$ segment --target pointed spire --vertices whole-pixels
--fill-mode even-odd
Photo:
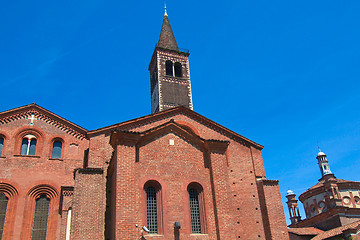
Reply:
[[[163,22],[159,40],[158,43],[158,47],[159,47],[171,50],[179,51],[179,49],[174,35],[169,21],[167,12],[166,8],[166,4],[165,6],[165,10]]]

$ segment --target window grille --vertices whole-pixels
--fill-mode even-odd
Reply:
[[[4,142],[4,138],[0,137],[0,157],[2,154],[3,146]]]
[[[34,218],[33,222],[32,235],[32,240],[46,240],[47,227],[48,221],[49,209],[50,203],[50,199],[45,196],[47,195],[42,195],[36,200],[35,207]]]
[[[60,159],[61,158],[62,146],[62,142],[60,141],[55,141],[53,144],[52,154],[52,158],[56,159]]]
[[[8,198],[6,197],[4,193],[0,193],[0,239],[2,239],[2,236],[4,228],[5,219],[7,206],[8,202]]]
[[[192,233],[201,233],[201,223],[200,218],[199,199],[199,194],[197,190],[193,188],[192,188],[190,189],[189,190],[190,203],[191,221],[192,229]]]
[[[146,189],[147,199],[147,228],[149,229],[150,233],[156,233],[158,232],[157,215],[157,206],[156,191],[154,187],[149,187]]]

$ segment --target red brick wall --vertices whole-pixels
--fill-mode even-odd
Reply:
[[[265,231],[266,239],[288,239],[288,233],[284,214],[283,209],[279,187],[277,181],[261,180],[259,179],[257,183],[259,192],[261,209],[263,218]]]
[[[75,188],[72,207],[73,213],[71,225],[71,239],[104,239],[104,232],[105,206],[106,208],[105,199],[105,181],[103,171],[100,169],[81,169],[76,171],[75,176]]]
[[[161,184],[163,197],[163,228],[161,236],[150,236],[151,239],[174,239],[173,223],[179,221],[182,227],[179,233],[180,239],[192,239],[190,221],[187,203],[188,203],[186,187],[192,180],[201,183],[204,189],[206,213],[207,235],[197,235],[198,239],[233,239],[239,237],[243,239],[265,239],[265,232],[262,214],[260,205],[261,203],[256,182],[256,176],[264,177],[265,173],[260,150],[246,146],[242,143],[237,142],[222,133],[215,131],[184,115],[177,115],[170,117],[183,126],[186,122],[188,127],[205,139],[215,139],[231,141],[223,155],[218,153],[209,155],[201,149],[196,148],[193,144],[171,133],[164,136],[160,136],[138,148],[138,157],[136,147],[132,146],[119,145],[117,149],[117,204],[116,219],[117,239],[130,239],[137,234],[134,224],[146,225],[146,203],[144,199],[144,185],[147,180],[156,180]],[[276,185],[273,190],[278,193],[271,197],[266,189],[266,203],[274,214],[269,213],[270,224],[268,228],[277,236],[284,236],[280,229],[287,229],[282,207],[279,189]],[[125,129],[133,131],[144,131],[169,121],[168,118],[156,122]],[[168,145],[170,138],[174,140],[175,146]],[[129,186],[137,186],[137,189],[130,189]],[[126,206],[125,213],[121,206]],[[124,189],[129,192],[125,193]]]
[[[47,233],[48,239],[60,239],[60,233],[63,227],[60,221],[62,217],[59,213],[60,203],[60,186],[74,186],[73,174],[73,170],[82,166],[83,160],[83,152],[87,145],[87,140],[80,137],[76,137],[65,129],[48,120],[41,118],[34,120],[34,124],[30,125],[31,120],[18,117],[0,125],[0,135],[5,136],[4,148],[0,160],[0,191],[7,191],[4,185],[10,185],[17,192],[13,196],[9,196],[9,203],[6,215],[6,221],[4,227],[4,234],[3,239],[13,239],[18,240],[31,238],[33,214],[36,197],[30,196],[35,186],[46,186],[55,190],[55,195],[51,198],[48,225]],[[19,156],[23,134],[30,133],[37,136],[36,156]],[[61,159],[51,159],[52,147],[52,143],[55,138],[62,139],[63,143],[62,148],[62,155]],[[45,188],[40,187],[44,193],[47,193]]]
[[[48,239],[64,239],[67,209],[72,205],[72,239],[104,239],[106,202],[112,214],[107,218],[106,229],[109,235],[119,239],[135,239],[140,233],[135,225],[142,226],[146,225],[146,206],[144,184],[151,179],[161,184],[161,224],[160,235],[155,236],[145,235],[149,239],[265,239],[265,229],[273,236],[280,237],[281,229],[286,226],[278,186],[261,186],[260,191],[255,179],[265,177],[265,173],[260,150],[245,141],[236,141],[228,132],[212,127],[205,122],[181,114],[177,114],[157,121],[124,127],[122,130],[145,131],[175,119],[178,127],[186,134],[182,135],[169,129],[144,142],[137,144],[128,140],[116,146],[116,151],[113,159],[114,163],[110,163],[114,148],[109,144],[111,131],[91,136],[89,141],[73,135],[46,121],[36,119],[33,126],[29,125],[30,119],[20,119],[1,125],[0,132],[5,138],[3,153],[0,159],[0,191],[9,185],[14,189],[13,193],[7,193],[10,199],[5,226],[4,236],[14,239],[29,239],[31,234],[34,199],[30,197],[33,187],[45,184],[54,190],[49,218]],[[205,234],[191,234],[191,226],[189,205],[188,186],[195,181],[203,187],[203,229]],[[37,156],[19,156],[23,130],[29,130],[38,135]],[[50,159],[53,138],[61,138],[63,142],[63,155],[61,160]],[[61,186],[75,186],[71,204],[69,199],[61,200]],[[83,167],[83,152],[89,147],[88,169],[77,170],[74,178],[74,170]],[[110,201],[106,201],[106,178],[108,165],[113,173],[108,175],[108,188]],[[217,145],[222,141],[229,142],[227,148],[212,148],[210,143]],[[181,228],[178,232],[174,231],[174,221],[180,222]],[[169,144],[170,139],[175,141],[173,146]],[[265,205],[266,219],[262,210]]]

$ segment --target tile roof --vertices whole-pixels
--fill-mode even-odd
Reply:
[[[163,21],[162,27],[158,43],[158,47],[160,47],[166,49],[177,51],[179,51],[179,49],[174,35],[172,29],[167,15],[165,15]]]
[[[324,232],[320,234],[313,238],[311,239],[314,240],[321,240],[326,239],[343,234],[346,230],[355,229],[359,230],[360,228],[360,220],[355,222],[354,222],[350,224],[338,227]]]
[[[318,229],[314,227],[304,227],[300,228],[290,228],[289,227],[288,232],[291,233],[298,235],[311,235],[315,236],[324,232],[323,230]]]

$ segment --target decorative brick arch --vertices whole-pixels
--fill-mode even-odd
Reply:
[[[20,129],[15,136],[15,142],[14,146],[15,146],[14,152],[16,155],[20,155],[21,153],[21,146],[23,137],[29,134],[33,135],[36,137],[37,141],[36,146],[36,150],[35,154],[36,156],[41,155],[44,143],[43,144],[44,139],[44,135],[45,136],[42,130],[38,128],[34,127],[25,127]]]
[[[35,206],[36,199],[37,199],[42,195],[46,195],[46,197],[50,199],[49,213],[48,217],[47,236],[47,240],[56,240],[57,217],[59,208],[59,191],[53,185],[47,184],[40,184],[30,189],[27,194],[26,197],[24,216],[23,226],[22,228],[21,239],[31,239],[32,231],[33,221]]]
[[[8,199],[6,214],[2,239],[12,239],[13,237],[14,226],[15,213],[18,197],[18,192],[16,188],[12,185],[4,182],[0,182],[0,193],[4,193],[5,195]]]
[[[200,135],[196,128],[191,124],[185,121],[177,120],[175,120],[175,122],[190,132],[192,132],[197,135],[200,136]]]

